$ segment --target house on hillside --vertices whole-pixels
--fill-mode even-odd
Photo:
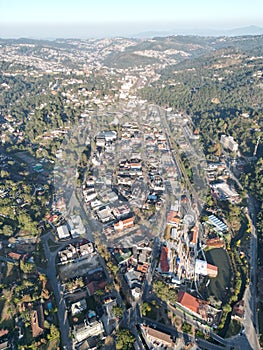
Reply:
[[[30,316],[31,318],[31,324],[32,334],[33,338],[35,338],[42,334],[44,331],[44,316],[43,307],[40,303],[35,309],[31,310]]]

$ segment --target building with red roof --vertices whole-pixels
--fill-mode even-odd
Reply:
[[[195,246],[197,244],[198,236],[198,228],[199,227],[195,226],[191,229],[191,233],[190,246]]]
[[[31,318],[31,323],[32,335],[34,338],[39,336],[40,335],[44,332],[44,319],[43,306],[41,305],[39,305],[35,308],[37,309],[33,309],[30,314]]]
[[[180,224],[180,220],[181,222],[179,215],[178,217],[178,212],[174,211],[170,211],[167,216],[167,222],[170,224],[178,226]]]
[[[213,278],[217,277],[218,273],[218,267],[214,265],[208,264],[207,262],[207,274],[208,276]]]
[[[121,220],[115,224],[114,225],[114,229],[117,230],[121,231],[121,230],[135,226],[134,225],[134,217],[129,218],[124,220]]]
[[[160,267],[162,272],[164,273],[169,272],[168,254],[168,247],[164,246],[163,245],[160,257]]]
[[[205,301],[195,297],[186,292],[182,291],[179,291],[178,296],[178,303],[179,303],[185,308],[191,311],[197,315],[199,317],[206,320],[207,318],[207,310],[208,302]]]
[[[224,247],[225,244],[223,239],[219,238],[211,238],[213,239],[209,239],[206,241],[206,245],[210,247],[219,248]]]

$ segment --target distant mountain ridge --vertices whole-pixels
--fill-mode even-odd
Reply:
[[[227,31],[230,36],[248,35],[263,35],[263,27],[260,27],[252,25],[250,26],[239,28],[237,28]]]
[[[193,28],[189,29],[181,29],[183,30],[178,29],[166,31],[151,31],[143,32],[133,35],[134,38],[151,38],[157,36],[161,36],[163,37],[173,35],[189,35],[212,36],[234,36],[257,35],[263,35],[263,27],[256,26],[252,24],[251,26],[229,29],[231,30],[209,29],[210,28],[204,29],[197,29]]]

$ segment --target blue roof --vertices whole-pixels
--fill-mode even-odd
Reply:
[[[215,226],[222,231],[224,231],[228,229],[228,226],[225,224],[215,216],[213,215],[211,215],[208,217],[210,222],[211,223]]]

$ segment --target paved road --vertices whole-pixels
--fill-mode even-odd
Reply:
[[[203,339],[199,338],[196,340],[196,344],[202,348],[202,349],[207,350],[221,350],[226,349],[225,346],[221,346],[216,344],[211,343]]]
[[[58,309],[58,314],[57,312],[58,317],[62,344],[68,350],[72,350],[72,344],[71,339],[69,335],[70,329],[67,317],[67,312],[65,303],[61,289],[61,287],[56,275],[56,266],[55,264],[58,251],[62,249],[69,244],[69,241],[61,243],[61,245],[55,252],[51,252],[48,245],[48,240],[52,237],[52,233],[48,233],[41,237],[42,243],[44,248],[45,254],[48,264],[46,271],[47,276],[50,282],[55,298]]]
[[[245,334],[241,335],[239,335],[232,338],[227,339],[227,349],[244,350],[255,350],[251,347],[250,343]]]
[[[193,203],[196,207],[196,212],[197,216],[199,215],[203,208],[203,203],[200,202],[200,196],[198,195],[189,179],[184,166],[180,157],[180,153],[178,148],[175,141],[172,147],[172,134],[166,118],[164,110],[159,107],[156,106],[160,119],[162,123],[163,129],[167,140],[167,144],[173,160],[178,170],[178,174],[180,174],[180,177],[183,178],[186,184],[188,190],[191,194],[193,199],[194,199]]]
[[[248,200],[248,212],[251,229],[250,252],[250,283],[245,292],[244,297],[245,318],[244,318],[243,322],[245,334],[247,338],[252,349],[258,350],[260,347],[257,334],[258,334],[258,328],[257,305],[257,293],[256,289],[257,273],[257,234],[255,226],[256,222],[256,218],[255,211],[253,203],[253,198],[249,197]]]
[[[99,227],[100,226],[94,227],[94,224],[90,219],[84,208],[83,204],[81,202],[82,199],[84,204],[84,201],[82,197],[81,199],[81,192],[78,188],[76,190],[72,192],[68,205],[68,210],[71,215],[75,211],[73,210],[77,208],[84,224],[85,230],[85,238],[92,242],[94,242],[94,238],[92,232],[94,232],[98,231]]]
[[[151,264],[149,267],[148,272],[147,272],[143,287],[143,293],[142,298],[143,300],[147,298],[150,294],[149,293],[152,288],[151,283],[152,285],[152,277],[155,271],[158,260],[159,259],[157,259],[160,254],[160,242],[159,238],[156,237],[154,241],[153,250],[152,248]]]

